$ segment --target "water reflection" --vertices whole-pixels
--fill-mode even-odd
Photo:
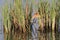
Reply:
[[[56,32],[57,33],[53,32],[47,32],[45,33],[39,32],[38,35],[39,36],[33,39],[36,40],[36,39],[39,40],[60,40],[60,33]],[[4,37],[8,38],[4,40],[33,40],[32,36],[30,35],[32,34],[27,33],[29,34],[22,34],[24,35],[20,34],[20,38],[17,38],[15,35],[11,36],[13,35],[8,36],[10,35]],[[25,37],[23,39],[22,37],[25,35]],[[6,35],[6,34],[5,33],[5,35]]]
[[[55,33],[55,40],[60,40],[60,33]]]
[[[57,33],[53,32],[49,32],[45,33],[39,33],[37,38],[34,39],[43,40],[60,40],[60,33],[56,32]],[[30,40],[32,40],[31,38]]]

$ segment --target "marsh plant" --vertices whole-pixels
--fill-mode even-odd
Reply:
[[[28,4],[28,1],[30,0],[25,0],[26,4],[24,9],[22,5],[22,0],[13,0],[13,3],[10,3],[9,6],[7,2],[4,6],[5,7],[2,7],[3,14],[2,12],[3,18],[3,22],[4,32],[4,36],[5,40],[29,40],[27,39],[31,38],[31,33],[32,29],[31,24],[31,20],[33,12],[33,6],[34,4],[38,9],[38,14],[39,12],[41,23],[40,21],[39,34],[41,30],[43,30],[43,32],[56,31],[58,30],[59,22],[60,18],[59,14],[60,16],[60,10],[59,12],[60,8],[60,4],[59,6],[60,1],[58,0],[59,1],[52,0],[52,1],[50,4],[48,0],[44,1],[40,0],[38,3],[38,5],[35,5],[35,1],[36,0],[31,0],[31,4]],[[13,4],[13,5],[12,6],[12,4]],[[41,28],[42,26],[42,29]],[[27,36],[28,36],[28,37],[27,38]]]

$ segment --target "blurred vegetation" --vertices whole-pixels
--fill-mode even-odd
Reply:
[[[32,1],[30,7],[28,3],[29,0],[26,0],[26,5],[25,10],[22,6],[22,0],[14,0],[13,3],[13,7],[12,4],[8,5],[7,2],[2,9],[3,13],[3,18],[4,16],[3,20],[4,24],[3,22],[4,30],[5,35],[4,33],[5,37],[6,35],[5,40],[20,40],[18,39],[23,40],[28,40],[28,38],[26,36],[30,37],[28,36],[31,35],[31,30],[32,32],[31,27],[31,21],[33,9],[33,4],[36,5],[32,2],[34,2],[34,0]],[[47,0],[45,1],[40,0],[38,6],[38,11],[41,17],[42,18],[40,18],[42,22],[40,23],[42,23],[44,27],[43,30],[45,28],[46,33],[48,31],[56,31],[58,28],[60,24],[59,25],[60,17],[60,4],[59,6],[60,2],[59,0],[56,2],[54,1],[56,0],[52,0],[51,5]],[[42,26],[41,25],[41,27],[42,27]],[[29,35],[26,35],[27,34]],[[8,35],[9,35],[9,36],[8,37]],[[16,38],[16,36],[17,36],[17,37]]]

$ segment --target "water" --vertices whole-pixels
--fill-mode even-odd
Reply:
[[[53,32],[48,32],[46,33],[39,33],[39,36],[36,38],[34,39],[43,40],[60,40],[60,33],[56,32],[57,33]],[[32,40],[31,38],[30,40]]]

